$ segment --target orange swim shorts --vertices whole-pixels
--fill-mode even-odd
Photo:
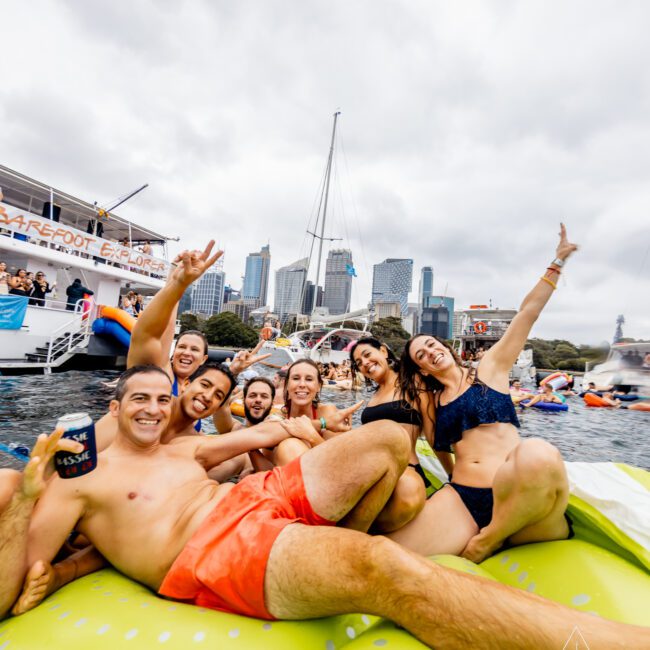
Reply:
[[[264,578],[271,549],[280,532],[291,523],[332,526],[336,523],[325,519],[314,512],[306,496],[299,457],[286,466],[248,476],[235,486],[218,504],[194,534],[174,562],[159,589],[161,595],[216,610],[265,619],[274,620],[266,608],[264,597]]]

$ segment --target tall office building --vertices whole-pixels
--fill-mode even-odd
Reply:
[[[193,285],[190,285],[183,294],[179,303],[178,311],[178,315],[191,311],[192,307],[192,301]]]
[[[225,273],[220,270],[208,270],[194,285],[194,290],[192,294],[192,311],[209,317],[222,311],[224,294],[225,280]]]
[[[424,309],[425,308],[432,307],[436,307],[440,305],[444,305],[449,313],[447,330],[443,337],[447,339],[454,339],[453,320],[455,302],[453,297],[445,296],[433,296],[428,296]]]
[[[243,286],[241,294],[245,303],[254,308],[265,305],[267,299],[269,278],[270,260],[270,245],[262,246],[261,251],[254,253],[250,253],[246,259],[246,265]]]
[[[412,282],[413,260],[390,258],[379,264],[374,265],[373,270],[372,301],[373,306],[377,302],[399,302],[402,316],[406,316],[408,309],[408,295],[412,288]]]
[[[329,308],[329,313],[333,315],[347,313],[350,309],[350,305],[352,281],[352,276],[347,270],[353,266],[351,250],[339,249],[329,251],[326,263],[323,306]]]
[[[318,285],[316,297],[316,301],[314,304],[314,283],[308,280],[305,284],[303,296],[302,309],[302,313],[309,316],[312,314],[314,307],[321,307],[323,304],[323,288]]]
[[[277,270],[275,274],[275,301],[274,310],[283,323],[289,314],[296,314],[301,313],[304,285],[306,281],[308,258],[304,258]]]
[[[433,293],[433,283],[434,277],[433,268],[429,266],[424,266],[421,270],[418,293],[419,309],[421,310],[425,307],[429,306],[427,299],[431,297]]]
[[[449,334],[451,330],[453,321],[453,311],[450,313],[446,305],[442,303],[430,306],[422,308],[422,313],[420,327],[420,332],[428,335],[435,336],[441,339],[446,339],[450,338]]]

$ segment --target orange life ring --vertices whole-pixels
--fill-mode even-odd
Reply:
[[[267,341],[271,339],[273,335],[273,331],[271,327],[263,327],[260,332],[261,337],[265,340],[267,340]]]
[[[480,334],[485,334],[487,330],[487,326],[485,322],[481,321],[478,322],[474,324],[474,329],[475,333]]]

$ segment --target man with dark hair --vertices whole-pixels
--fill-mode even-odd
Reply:
[[[168,375],[159,367],[151,364],[144,364],[142,365],[132,367],[122,373],[119,378],[115,388],[115,398],[117,401],[121,401],[126,391],[128,381],[134,374],[158,373],[162,374],[169,379]]]
[[[119,420],[119,434],[93,472],[67,481],[55,476],[38,502],[30,529],[29,561],[51,560],[73,528],[85,534],[118,570],[165,596],[223,611],[266,619],[305,619],[359,611],[390,618],[431,647],[561,647],[577,625],[587,641],[604,647],[649,647],[649,629],[618,624],[552,603],[529,593],[445,568],[412,553],[384,537],[364,534],[393,492],[397,480],[407,465],[412,441],[398,424],[382,420],[360,427],[354,435],[340,436],[312,449],[285,467],[249,476],[235,486],[215,484],[206,477],[205,465],[258,446],[260,433],[240,432],[211,439],[192,435],[161,446],[160,439],[171,413],[171,393],[168,380],[155,373],[133,374],[121,401],[111,401],[111,413]],[[285,421],[286,434],[301,436],[312,427],[300,419]],[[280,437],[268,434],[264,444],[270,446]]]

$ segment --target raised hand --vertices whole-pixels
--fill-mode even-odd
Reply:
[[[566,229],[565,225],[561,223],[560,237],[560,241],[556,249],[556,257],[562,260],[566,259],[574,252],[579,249],[577,245],[569,242],[567,238]]]
[[[21,489],[24,496],[31,499],[39,498],[45,488],[47,480],[52,471],[52,461],[54,454],[58,451],[64,451],[74,453],[81,453],[84,449],[83,444],[73,440],[62,438],[63,429],[57,429],[50,435],[43,434],[39,435],[30,455],[30,459],[24,469]]]
[[[192,251],[185,250],[175,258],[174,263],[176,266],[170,275],[170,279],[183,285],[188,286],[199,278],[223,255],[223,251],[219,250],[210,257],[211,252],[215,244],[214,240],[210,240],[206,247],[203,251],[196,250]]]
[[[294,437],[302,440],[310,444],[312,447],[323,442],[323,438],[317,433],[315,431],[310,418],[304,415],[299,417],[282,420],[280,423],[287,432]]]
[[[231,372],[236,375],[242,372],[249,367],[260,361],[266,359],[271,356],[271,353],[259,355],[257,354],[265,341],[261,338],[257,345],[250,351],[246,350],[238,352],[235,356],[230,366]]]
[[[352,414],[360,408],[364,404],[364,400],[344,409],[338,409],[336,413],[328,415],[326,424],[328,430],[334,433],[346,432],[351,429]]]

